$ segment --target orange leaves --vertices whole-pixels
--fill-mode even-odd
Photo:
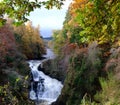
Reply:
[[[72,8],[78,8],[76,9],[80,8],[84,8],[86,3],[89,1],[87,0],[74,0],[73,5],[72,3]]]
[[[73,0],[73,2],[70,6],[69,11],[72,17],[71,21],[69,22],[73,24],[72,25],[75,23],[76,25],[76,22],[74,20],[77,15],[77,12],[75,12],[79,9],[84,9],[86,4],[88,3],[88,0]]]

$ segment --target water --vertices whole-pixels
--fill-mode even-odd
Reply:
[[[42,56],[45,57],[48,59],[54,59],[55,57],[55,55],[51,49],[47,48],[47,52],[46,50],[47,53],[44,55]]]
[[[41,65],[42,61],[35,60],[32,60],[28,61],[28,62],[32,72],[36,74],[35,75],[34,78],[35,79],[37,80],[40,77],[44,79],[44,82],[41,84],[39,84],[39,92],[37,92],[37,98],[35,92],[33,90],[33,84],[31,83],[30,99],[33,100],[37,100],[41,101],[41,104],[38,105],[48,105],[53,102],[56,101],[56,100],[60,94],[61,92],[61,90],[63,86],[61,82],[46,75],[42,72],[37,69],[40,63]],[[44,85],[44,91],[41,90],[41,86]],[[38,76],[36,73],[35,72],[39,73],[38,74]]]

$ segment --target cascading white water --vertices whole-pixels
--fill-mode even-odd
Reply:
[[[28,62],[31,69],[31,71],[37,71],[38,72],[40,77],[44,79],[44,86],[45,88],[43,93],[40,93],[43,91],[39,91],[38,94],[38,100],[42,100],[47,101],[47,104],[44,105],[48,105],[53,102],[57,99],[61,92],[61,90],[63,86],[61,82],[55,79],[53,79],[43,73],[44,72],[38,71],[38,67],[40,63],[41,65],[41,61],[33,60],[31,60],[29,61]],[[34,99],[35,101],[36,97],[34,93],[34,92],[33,90],[31,94],[30,92],[30,97],[33,101]],[[36,78],[38,78],[37,76]]]

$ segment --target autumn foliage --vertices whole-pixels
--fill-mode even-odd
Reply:
[[[119,61],[120,49],[120,1],[118,0],[73,0],[73,1],[70,5],[66,15],[62,30],[58,33],[53,33],[53,38],[55,39],[54,43],[55,45],[54,49],[58,51],[61,51],[57,54],[62,58],[61,62],[62,61],[61,65],[65,65],[64,61],[68,60],[69,58],[69,62],[65,63],[68,64],[68,68],[66,69],[67,73],[64,86],[61,94],[57,101],[54,105],[109,105],[107,104],[112,105],[114,104],[119,105],[120,103],[119,99],[120,99],[119,95],[120,91],[118,91],[119,84],[120,80],[119,75],[120,77],[120,68],[119,64],[120,60]],[[112,76],[109,76],[109,73],[112,73]]]
[[[44,55],[45,51],[45,47],[42,39],[40,36],[39,26],[35,28],[35,27],[32,26],[32,22],[28,22],[26,25],[24,24],[18,27],[15,27],[14,25],[14,29],[15,37],[21,52],[28,58],[26,59],[40,59],[43,53]]]
[[[0,27],[0,62],[6,62],[6,57],[9,56],[14,56],[16,52],[16,44],[13,32],[11,31],[9,25],[5,25],[2,27]]]

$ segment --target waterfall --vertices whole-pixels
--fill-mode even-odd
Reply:
[[[31,69],[31,71],[33,75],[33,79],[37,81],[39,78],[40,80],[37,86],[37,90],[40,90],[38,91],[37,91],[37,95],[36,97],[36,93],[35,93],[33,85],[35,83],[31,83],[30,95],[30,99],[33,100],[38,100],[47,101],[47,104],[44,105],[48,105],[53,102],[56,101],[56,100],[60,94],[61,92],[61,90],[63,86],[61,82],[55,79],[51,78],[43,73],[44,72],[38,71],[38,67],[41,63],[41,61],[35,60],[32,60],[28,61],[28,62]]]
[[[36,94],[34,90],[33,89],[33,83],[31,83],[31,89],[29,95],[30,93],[30,98],[31,100],[35,100],[36,99],[35,94]]]

